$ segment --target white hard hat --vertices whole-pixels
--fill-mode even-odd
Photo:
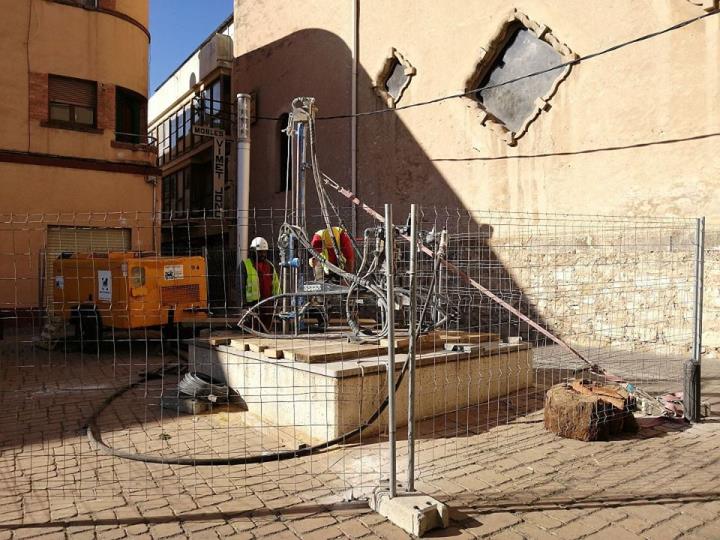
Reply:
[[[251,241],[250,248],[258,251],[266,251],[269,249],[268,242],[262,237],[256,237]]]

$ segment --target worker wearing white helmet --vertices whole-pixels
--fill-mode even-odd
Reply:
[[[261,237],[256,237],[251,241],[250,248],[250,256],[244,260],[240,268],[241,272],[241,278],[240,283],[243,290],[242,298],[245,303],[255,303],[280,293],[279,277],[272,264],[267,257],[269,247],[267,241]]]

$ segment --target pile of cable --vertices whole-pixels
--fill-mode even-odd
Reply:
[[[204,374],[196,372],[188,372],[178,384],[179,397],[184,397],[198,399],[215,403],[226,403],[230,400],[231,392],[229,387],[219,382]]]

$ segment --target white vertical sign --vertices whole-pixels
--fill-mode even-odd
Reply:
[[[225,137],[214,137],[214,151],[213,182],[213,208],[216,217],[222,217],[224,206],[224,190],[226,165],[225,144]]]
[[[100,270],[97,272],[98,276],[98,294],[97,296],[99,301],[108,302],[112,302],[112,280],[111,271]]]

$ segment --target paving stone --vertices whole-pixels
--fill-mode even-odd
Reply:
[[[716,540],[720,538],[720,519],[717,519],[711,523],[709,523],[695,529],[693,529],[691,533],[688,533],[688,536],[692,538],[699,538],[712,540]]]
[[[173,522],[168,522],[170,523],[165,523],[153,525],[149,525],[150,533],[153,538],[160,539],[167,538],[178,535],[184,535],[185,533],[181,527],[179,523]]]
[[[14,539],[45,538],[50,538],[51,540],[64,539],[65,535],[62,528],[54,527],[29,527],[15,530],[13,534]]]
[[[548,531],[528,522],[524,522],[511,527],[512,531],[527,539],[538,540],[557,540],[558,537]]]
[[[532,524],[537,527],[546,530],[550,530],[564,525],[565,523],[556,518],[551,516],[544,512],[538,511],[540,512],[528,512],[522,514],[522,519],[527,522]]]
[[[332,525],[333,526],[327,526],[317,530],[310,532],[299,535],[304,540],[331,540],[343,536],[341,529],[336,526]]]
[[[301,535],[321,528],[328,527],[337,523],[336,519],[325,516],[318,516],[297,520],[292,520],[288,522],[290,528]]]
[[[689,513],[682,512],[678,512],[668,520],[662,523],[665,525],[672,527],[681,531],[688,531],[699,527],[704,524],[705,520],[699,518]]]
[[[124,538],[127,536],[126,531],[122,528],[114,527],[107,530],[97,532],[98,539],[103,540],[116,540]]]
[[[285,523],[277,522],[273,522],[260,526],[252,531],[256,537],[271,536],[287,530],[287,526]]]
[[[569,540],[573,540],[584,537],[599,531],[607,526],[608,522],[602,519],[592,515],[584,517],[581,517],[564,526],[554,530],[553,533],[562,538]]]
[[[125,528],[129,536],[134,536],[142,534],[148,532],[149,528],[147,524],[136,524],[134,525],[130,525]]]
[[[189,534],[193,536],[201,531],[213,528],[219,525],[219,521],[197,521],[193,520],[191,521],[183,521],[181,524],[183,529]]]
[[[372,532],[381,538],[384,538],[390,540],[410,540],[413,538],[403,530],[386,520],[381,523],[377,523],[371,527]]]
[[[341,522],[338,526],[345,535],[349,538],[361,538],[371,533],[370,529],[366,526],[358,519],[352,519],[345,521]]]
[[[468,526],[463,526],[462,529],[474,535],[479,536],[490,535],[502,530],[510,527],[521,522],[521,518],[511,513],[505,512],[496,512],[498,513],[484,514],[474,517],[478,525]]]
[[[637,535],[625,529],[615,525],[611,525],[597,532],[586,537],[586,540],[637,540]]]
[[[641,536],[649,540],[674,540],[682,536],[683,532],[675,528],[663,523],[649,529],[643,532]]]

